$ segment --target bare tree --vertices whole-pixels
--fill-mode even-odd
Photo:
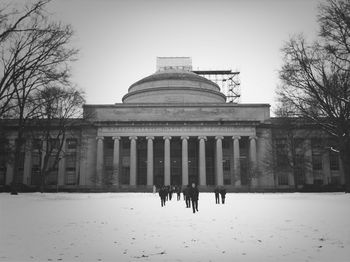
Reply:
[[[71,87],[67,88],[59,87],[47,87],[32,95],[29,102],[31,108],[35,108],[35,117],[31,119],[35,127],[32,131],[32,140],[40,143],[37,147],[39,155],[40,177],[40,189],[42,193],[45,188],[47,178],[52,171],[58,170],[58,165],[61,159],[66,156],[65,145],[65,138],[71,133],[73,137],[77,128],[81,124],[82,112],[82,107],[85,102],[83,92]],[[58,176],[56,179],[56,185],[58,185]]]
[[[49,1],[38,1],[23,17],[20,21],[26,20],[25,27],[20,27],[21,23],[16,23],[2,36],[1,55],[0,59],[2,68],[4,73],[1,79],[0,88],[3,92],[5,98],[1,103],[1,114],[6,113],[6,117],[18,119],[18,132],[15,146],[14,167],[14,173],[11,193],[17,193],[17,188],[18,168],[20,152],[24,142],[23,136],[26,128],[27,120],[35,117],[41,104],[30,102],[31,99],[46,88],[55,87],[70,86],[70,73],[69,62],[74,61],[77,50],[69,46],[70,40],[73,35],[72,28],[68,25],[63,25],[59,23],[50,22],[43,11],[43,7]]]
[[[319,40],[311,44],[307,44],[305,40],[302,36],[295,37],[289,40],[285,45],[282,50],[284,54],[284,63],[280,72],[280,77],[282,84],[277,91],[280,103],[293,110],[294,115],[305,117],[318,125],[338,141],[340,155],[344,167],[345,177],[346,191],[350,193],[350,89],[350,53],[348,49],[349,37],[350,5],[348,1],[329,0],[326,5],[320,5],[319,21],[321,29]]]
[[[268,147],[273,157],[272,163],[269,157],[267,162],[265,159],[262,163],[265,165],[277,175],[283,173],[288,174],[288,183],[293,183],[296,190],[298,190],[300,186],[304,186],[306,183],[306,170],[311,165],[310,160],[306,157],[305,152],[310,149],[306,141],[312,133],[314,127],[309,125],[302,119],[290,116],[290,113],[286,113],[282,109],[282,111],[275,112],[277,117],[274,119],[274,123],[272,129],[272,144]],[[279,179],[276,176],[276,184]],[[289,177],[290,173],[292,177]]]
[[[7,6],[0,9],[0,49],[2,60],[1,58],[0,73],[0,118],[7,117],[6,113],[11,109],[11,102],[15,93],[13,81],[22,73],[21,68],[17,66],[20,62],[16,60],[14,49],[12,45],[14,35],[21,33],[32,31],[40,30],[33,21],[39,17],[43,17],[44,6],[50,2],[50,0],[40,0],[32,5],[23,7],[23,10],[10,10],[10,6]]]

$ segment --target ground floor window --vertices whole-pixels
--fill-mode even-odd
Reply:
[[[278,185],[287,185],[289,184],[288,173],[286,172],[282,172],[278,174]]]
[[[76,183],[76,154],[74,153],[66,156],[65,161],[65,184],[68,185],[75,185]]]

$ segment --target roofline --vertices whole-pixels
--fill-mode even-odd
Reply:
[[[139,107],[137,108],[143,107],[147,108],[152,107],[244,107],[269,107],[270,109],[271,105],[265,103],[253,104],[254,103],[246,104],[224,103],[171,103],[173,104],[165,103],[118,103],[114,104],[86,104],[82,106],[85,108],[98,108],[96,107],[104,108],[133,107]]]

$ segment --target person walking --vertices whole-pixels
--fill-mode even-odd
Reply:
[[[173,188],[172,186],[168,186],[168,191],[169,189],[168,193],[169,199],[170,202],[172,200]]]
[[[195,183],[192,183],[192,187],[190,189],[190,196],[192,204],[193,212],[194,214],[197,210],[198,213],[198,203],[199,195],[199,191]]]
[[[176,189],[177,197],[177,201],[179,201],[181,197],[181,186],[177,186]]]
[[[222,204],[225,204],[226,190],[225,188],[222,188],[220,191],[221,198],[222,202]]]
[[[164,186],[162,186],[159,191],[159,195],[161,200],[161,205],[162,207],[165,206],[166,200],[167,192]]]
[[[216,204],[220,204],[219,194],[220,192],[218,187],[216,187],[214,191],[215,195],[215,198]]]

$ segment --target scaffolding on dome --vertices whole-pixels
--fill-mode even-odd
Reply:
[[[230,70],[195,70],[191,72],[193,72],[197,74],[210,80],[219,85],[220,88],[222,93],[226,95],[226,102],[229,103],[239,103],[240,95],[240,86],[239,73],[241,73],[237,71],[233,72]]]

